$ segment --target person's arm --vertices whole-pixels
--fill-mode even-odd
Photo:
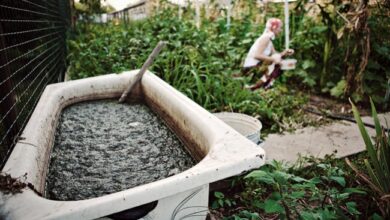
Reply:
[[[294,54],[294,50],[292,49],[287,49],[282,52],[281,53],[282,57],[289,56],[293,54]]]

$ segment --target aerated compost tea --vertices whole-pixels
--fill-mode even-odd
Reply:
[[[133,187],[165,178],[183,171],[193,166],[194,162],[178,139],[149,108],[141,104],[120,104],[115,100],[102,100],[81,103],[73,105],[63,110],[57,129],[47,179],[46,193],[48,198],[56,200],[78,200],[91,198],[128,189]]]

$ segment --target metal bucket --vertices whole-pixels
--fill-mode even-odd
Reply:
[[[231,127],[244,136],[256,144],[260,144],[261,143],[260,134],[262,127],[262,126],[261,122],[257,119],[251,116],[245,115],[247,114],[228,112],[221,112],[219,113],[214,113],[214,115]]]

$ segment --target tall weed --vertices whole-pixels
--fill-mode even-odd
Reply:
[[[373,143],[369,136],[360,116],[358,111],[355,105],[351,102],[353,112],[363,139],[365,143],[369,158],[364,160],[368,174],[369,178],[363,173],[358,170],[352,166],[363,180],[367,182],[372,189],[379,195],[378,203],[381,208],[382,213],[386,218],[390,217],[390,133],[386,133],[382,126],[380,124],[377,114],[375,106],[371,99],[372,116],[374,121],[375,126],[376,136]]]

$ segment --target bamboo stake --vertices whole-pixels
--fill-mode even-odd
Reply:
[[[285,49],[288,50],[289,48],[289,5],[288,0],[285,0],[284,4],[284,8],[285,24]]]
[[[148,58],[143,65],[141,69],[137,74],[135,77],[135,79],[131,81],[129,85],[123,93],[120,98],[119,101],[121,103],[125,100],[127,96],[131,91],[135,85],[141,81],[142,77],[146,71],[148,67],[152,64],[155,58],[160,52],[162,49],[164,45],[165,47],[166,42],[162,41],[160,41],[149,56]]]

